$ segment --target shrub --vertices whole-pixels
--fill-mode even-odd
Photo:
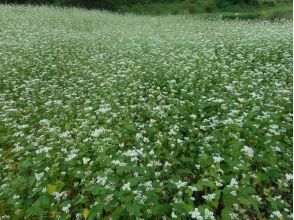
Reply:
[[[188,11],[190,15],[191,14],[195,14],[197,11],[195,6],[190,6]]]
[[[209,4],[205,6],[205,11],[209,13],[213,12],[216,8],[214,5],[210,4]]]
[[[118,12],[122,14],[125,14],[128,10],[129,12],[129,7],[125,6],[121,6],[118,8]]]
[[[161,9],[160,11],[159,9],[155,11],[155,15],[160,16],[158,15],[162,15]]]
[[[273,0],[269,0],[265,1],[262,1],[261,4],[262,6],[269,7],[274,7],[276,2]]]
[[[141,4],[137,4],[132,7],[134,13],[137,14],[142,14],[143,12],[143,5]]]
[[[212,0],[202,0],[200,3],[200,4],[203,8],[205,11],[206,12],[211,13],[213,11],[217,8],[217,5],[216,1]]]
[[[178,9],[176,9],[172,11],[171,14],[174,15],[178,15],[180,13]]]

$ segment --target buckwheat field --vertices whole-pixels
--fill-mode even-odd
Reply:
[[[0,219],[194,219],[198,220],[231,219],[292,219],[292,22],[282,20],[273,22],[208,19],[192,16],[142,16],[113,14],[105,12],[44,7],[0,6]]]

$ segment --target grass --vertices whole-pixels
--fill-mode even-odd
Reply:
[[[292,219],[293,172],[292,167],[292,22],[287,20],[270,22],[256,21],[225,20],[192,16],[144,16],[113,14],[105,12],[47,7],[15,6],[0,5],[0,219],[199,219]]]

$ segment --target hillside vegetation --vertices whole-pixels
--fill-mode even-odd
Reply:
[[[292,22],[286,20],[273,22],[210,19],[193,16],[143,16],[114,14],[105,12],[53,7],[0,6],[0,219],[195,219],[199,220],[228,219],[293,219],[292,178]]]
[[[253,18],[264,19],[287,18],[292,18],[292,0],[0,0],[0,3],[27,4],[49,5],[62,6],[67,6],[84,7],[90,9],[104,9],[124,13],[147,14],[153,15],[168,14],[176,15],[181,14],[217,13],[223,15],[227,18]],[[224,12],[231,12],[229,13],[222,13]]]

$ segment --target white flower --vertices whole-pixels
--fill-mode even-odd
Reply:
[[[127,191],[131,191],[130,184],[131,183],[127,183],[122,186],[122,190]]]
[[[38,174],[36,173],[35,172],[35,177],[38,183],[40,180],[41,180],[44,175],[44,173],[42,172]]]
[[[113,199],[113,194],[110,194],[108,195],[107,196],[105,199],[107,203],[108,201],[108,203],[112,201]]]
[[[172,166],[172,164],[170,164],[167,160],[164,165],[164,169],[165,168]]]
[[[213,212],[212,212],[206,208],[205,209],[205,219],[207,219],[214,220],[215,218]]]
[[[63,211],[68,214],[70,210],[69,210],[71,206],[70,204],[66,205],[68,206],[62,207],[62,211]]]
[[[47,119],[43,119],[39,121],[39,124],[45,126],[49,126],[50,125],[50,121]]]
[[[259,202],[263,201],[261,200],[263,199],[259,196],[257,195],[253,195],[250,197],[254,198]]]
[[[124,162],[122,162],[118,160],[113,160],[112,163],[114,164],[122,167],[128,165]]]
[[[286,174],[286,180],[289,181],[293,180],[293,174]]]
[[[171,217],[173,218],[177,218],[177,215],[173,212],[172,211]]]
[[[204,220],[204,219],[201,215],[201,214],[197,208],[195,208],[194,211],[189,212],[189,214],[190,214],[192,219],[200,220]]]
[[[73,159],[79,155],[75,154],[78,152],[74,151],[71,151],[69,155],[65,158],[65,161],[69,161]]]
[[[83,164],[88,164],[88,163],[90,160],[90,158],[87,158],[83,157],[82,160],[83,160]]]
[[[140,204],[144,204],[145,200],[146,201],[147,198],[144,194],[143,196],[141,191],[134,191],[134,193],[136,196],[135,195],[135,200],[139,202]]]
[[[230,192],[231,195],[235,197],[236,195],[237,197],[237,192],[234,190]]]
[[[107,177],[102,177],[98,176],[96,179],[96,184],[99,184],[104,186],[105,185],[107,181]]]
[[[193,119],[196,119],[198,117],[194,114],[193,114],[189,116]]]
[[[219,162],[224,161],[224,158],[223,158],[219,156],[213,156],[213,159],[214,163],[221,163]]]
[[[62,199],[66,199],[68,195],[66,191],[62,191],[64,192],[54,192],[53,194],[54,198],[56,201],[60,201]]]
[[[218,187],[222,187],[223,185],[221,182],[217,181],[215,181],[216,186]]]
[[[122,153],[122,155],[124,155],[128,157],[137,157],[143,154],[143,148],[139,149],[135,149],[129,150],[125,152]]]
[[[189,186],[187,187],[193,191],[191,192],[195,192],[199,190],[194,186]]]
[[[94,129],[96,130],[92,131],[91,136],[95,138],[98,137],[105,132],[105,129],[104,128],[100,128],[98,129]]]
[[[180,180],[179,181],[175,183],[178,189],[183,187],[187,185],[187,182],[184,182]]]
[[[154,189],[152,185],[152,181],[148,181],[144,183],[145,188],[146,186],[146,191],[152,191]]]
[[[212,193],[213,194],[208,194],[201,197],[207,201],[211,201],[215,198],[216,194]]]
[[[232,178],[230,184],[227,186],[230,188],[238,188],[238,180],[237,182],[236,178]]]
[[[279,219],[283,217],[283,216],[280,211],[276,211],[272,212],[272,214],[270,216],[270,218],[275,218],[275,217],[279,218]]]
[[[273,150],[271,151],[276,152],[281,152],[281,148],[274,146],[270,148]]]
[[[17,199],[21,197],[20,196],[16,194],[14,194],[13,197],[13,199]]]
[[[82,219],[82,214],[81,213],[77,213],[75,216],[76,220],[78,220]]]
[[[100,107],[96,112],[96,114],[103,113],[105,113],[111,110],[112,109],[108,106],[110,105],[104,105]]]
[[[152,150],[148,153],[151,155],[154,155],[154,150]]]
[[[224,87],[229,91],[233,91],[235,89],[234,85],[229,85]]]
[[[246,155],[249,157],[253,157],[254,153],[254,150],[251,148],[247,146],[244,146],[242,150],[241,151]]]
[[[238,214],[237,214],[233,212],[232,212],[229,214],[232,220],[236,220],[234,219],[238,220]]]

